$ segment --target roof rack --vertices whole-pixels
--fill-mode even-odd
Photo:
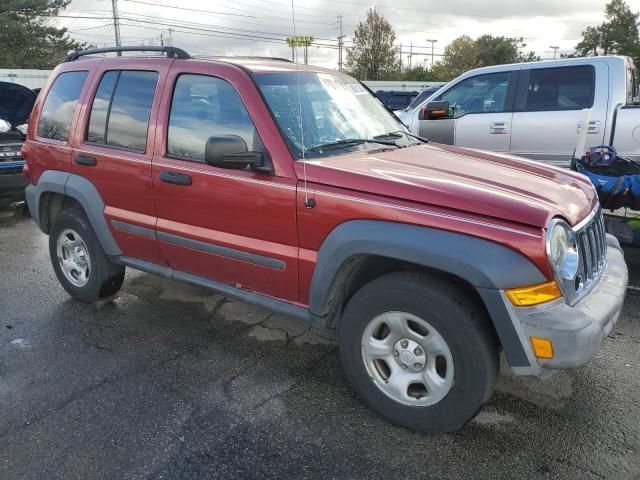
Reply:
[[[161,52],[166,54],[169,58],[188,59],[192,57],[185,51],[179,48],[168,46],[115,46],[113,47],[97,48],[78,51],[71,53],[65,58],[65,62],[77,61],[80,57],[89,55],[116,52],[127,52],[131,51],[142,52]]]
[[[235,56],[213,55],[194,55],[193,58],[212,59],[226,59],[230,60],[239,59],[245,59],[249,60],[253,59],[260,60],[266,60],[281,61],[291,63],[293,63],[292,60],[280,57],[262,56]]]

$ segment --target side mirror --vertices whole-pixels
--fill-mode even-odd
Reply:
[[[419,114],[419,120],[429,120],[449,117],[449,101],[432,101],[427,103],[426,107],[422,108]]]
[[[210,165],[223,168],[232,169],[243,169],[247,167],[262,171],[265,167],[264,157],[263,152],[249,151],[245,142],[242,138],[236,135],[220,135],[208,137],[205,148],[205,162]]]

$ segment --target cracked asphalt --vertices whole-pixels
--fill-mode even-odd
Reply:
[[[47,239],[31,220],[2,209],[0,219],[0,479],[109,479],[290,478],[363,479],[576,478],[640,479],[640,292],[629,291],[622,317],[595,360],[580,370],[560,373],[546,382],[525,382],[513,378],[503,364],[496,393],[482,413],[461,431],[445,435],[416,434],[388,424],[367,408],[351,390],[341,368],[333,333],[311,329],[299,322],[195,288],[129,270],[124,287],[116,298],[91,307],[71,300],[58,283],[48,260]],[[640,286],[640,251],[629,249],[627,255],[632,281]]]

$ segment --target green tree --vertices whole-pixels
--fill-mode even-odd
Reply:
[[[346,58],[346,68],[357,78],[364,80],[384,80],[396,77],[399,70],[399,60],[396,52],[395,43],[396,36],[388,21],[374,9],[369,9],[365,23],[360,22],[354,33],[353,42],[353,47],[348,50]]]
[[[68,6],[71,0],[0,0],[0,7],[0,68],[22,68],[49,69],[61,62],[69,51],[83,46],[68,37],[66,29],[51,26],[52,19],[62,10]]]
[[[627,55],[633,58],[636,65],[640,65],[640,36],[638,25],[640,14],[632,12],[628,4],[623,0],[613,0],[605,6],[605,20],[601,25],[594,27],[587,27],[582,34],[583,38],[576,47],[576,56],[592,56],[614,54]]]
[[[432,76],[442,81],[449,80],[471,69],[487,66],[520,62],[536,61],[541,59],[532,52],[524,52],[525,45],[522,38],[515,38],[487,35],[482,36],[475,40],[466,35],[456,38],[444,50],[443,60],[434,66],[432,70]]]

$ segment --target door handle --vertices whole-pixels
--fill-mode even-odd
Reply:
[[[590,121],[588,127],[587,135],[588,134],[595,134],[600,132],[601,122],[599,121]],[[577,127],[577,133],[580,133],[583,127],[583,122],[579,120]]]
[[[509,131],[509,123],[507,122],[492,122],[490,125],[490,133],[493,134],[507,134]]]
[[[192,177],[188,175],[182,173],[170,171],[165,171],[160,173],[160,180],[163,182],[178,185],[188,186],[192,184]]]
[[[77,154],[74,159],[76,163],[80,165],[90,166],[94,166],[98,163],[95,157],[93,157],[81,154]]]

